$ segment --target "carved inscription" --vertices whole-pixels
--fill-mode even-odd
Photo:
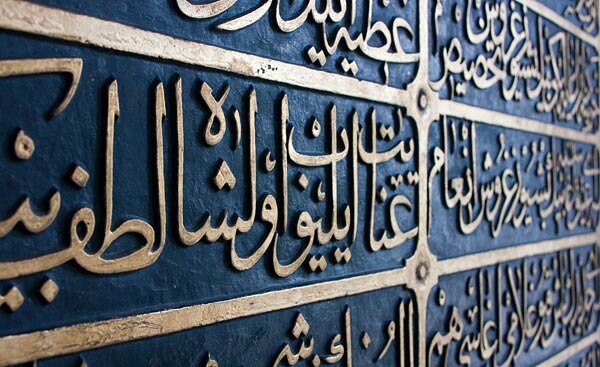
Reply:
[[[146,2],[118,0],[81,4],[60,0],[4,0],[0,5],[0,239],[0,365],[57,365],[344,366],[598,365],[600,361],[600,118],[598,4],[596,0],[305,0],[165,0]]]

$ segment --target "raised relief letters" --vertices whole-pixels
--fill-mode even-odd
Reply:
[[[0,222],[0,365],[154,366],[521,366],[540,365],[597,366],[600,362],[600,123],[598,2],[593,0],[178,0],[89,2],[4,0],[0,4]]]

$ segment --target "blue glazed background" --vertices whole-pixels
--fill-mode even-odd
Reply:
[[[202,80],[207,82],[219,96],[227,83],[232,87],[224,109],[228,114],[235,105],[246,122],[246,97],[250,86],[257,89],[259,112],[257,122],[257,156],[261,159],[266,148],[275,149],[274,127],[278,127],[278,102],[285,91],[290,99],[290,116],[298,137],[314,116],[318,118],[328,138],[328,110],[335,103],[338,110],[338,128],[347,127],[352,110],[357,109],[363,126],[370,110],[375,107],[380,121],[391,124],[397,111],[393,107],[283,86],[166,61],[159,61],[6,31],[0,38],[0,58],[82,57],[84,66],[81,83],[71,104],[64,113],[48,122],[44,117],[65,90],[68,80],[56,74],[1,79],[0,122],[2,126],[0,160],[0,219],[12,213],[25,195],[31,196],[34,210],[45,211],[44,204],[55,187],[61,190],[63,207],[56,223],[42,234],[33,236],[19,228],[0,244],[0,261],[10,261],[59,250],[68,245],[68,226],[73,212],[83,205],[91,205],[96,212],[97,224],[93,242],[98,245],[103,225],[102,177],[107,85],[112,78],[118,78],[122,114],[116,124],[114,214],[113,224],[136,216],[157,225],[156,199],[153,195],[153,106],[154,86],[160,80],[165,83],[169,115],[164,129],[167,178],[167,246],[156,264],[135,273],[102,276],[91,274],[71,263],[41,274],[0,282],[2,295],[15,284],[26,296],[25,304],[14,314],[0,308],[0,336],[177,307],[401,267],[415,249],[414,240],[388,252],[372,253],[366,247],[366,201],[368,186],[360,186],[359,233],[349,265],[330,265],[323,274],[310,273],[305,266],[289,278],[278,279],[270,266],[270,252],[252,269],[239,275],[229,264],[225,243],[200,244],[188,249],[176,241],[174,201],[175,140],[172,89],[177,74],[183,79],[186,138],[186,197],[198,198],[186,204],[187,228],[193,228],[207,209],[218,218],[226,199],[229,213],[243,214],[245,195],[242,177],[245,142],[233,153],[226,144],[210,149],[200,144],[198,137],[208,112],[196,94]],[[369,328],[374,345],[381,346],[387,320],[396,315],[399,296],[409,299],[408,291],[395,287],[341,300],[335,300],[209,326],[172,335],[133,342],[39,362],[40,366],[79,366],[81,356],[90,365],[201,365],[209,352],[224,365],[239,366],[269,365],[289,335],[289,327],[300,310],[312,324],[311,333],[318,335],[321,351],[340,328],[345,306],[350,306],[357,323]],[[166,34],[307,66],[306,48],[319,44],[316,25],[310,24],[289,35],[274,31],[267,17],[245,31],[228,34],[213,30],[218,21],[186,19],[169,0],[134,2],[123,0],[74,2],[62,0],[38,0],[34,2],[107,19]],[[523,243],[564,236],[565,232],[518,231],[506,226],[499,238],[491,240],[485,224],[472,236],[458,235],[455,210],[444,209],[440,201],[439,181],[434,181],[433,210],[437,215],[429,241],[433,252],[441,258],[503,247]],[[471,87],[463,102],[554,123],[550,114],[535,114],[532,103],[502,101],[498,89],[478,91]],[[210,179],[220,156],[238,173],[238,186],[230,193],[214,193]],[[23,162],[15,160],[12,145],[19,127],[36,141],[36,152],[31,160]],[[340,54],[360,62],[357,78],[382,82],[381,64],[343,50]],[[296,191],[290,170],[290,209],[324,213],[323,204],[309,203],[307,194]],[[390,86],[405,87],[415,75],[416,65],[390,67]],[[92,176],[87,188],[79,191],[68,179],[74,164],[82,164]],[[37,292],[47,276],[58,283],[61,291],[55,301],[47,306]],[[478,125],[479,149],[495,149],[497,129]],[[379,167],[379,183],[391,175],[417,169],[414,162],[406,165],[388,164]],[[360,329],[354,329],[355,366],[373,363],[373,350],[361,354],[358,339]],[[276,180],[258,168],[258,195],[273,191]],[[326,146],[323,140],[295,139],[304,152],[323,152]],[[440,44],[461,31],[455,24],[440,19]],[[346,200],[347,167],[339,164],[339,203]],[[403,14],[416,31],[416,1],[409,0]],[[430,306],[428,325],[443,325],[446,317]],[[403,228],[415,225],[416,212],[399,211]],[[418,136],[412,120],[406,118],[401,138]],[[439,143],[440,123],[434,123],[429,132],[430,148]],[[261,238],[263,227],[238,238],[247,244]],[[314,251],[330,257],[334,246],[344,246],[347,241],[322,246]],[[532,135],[506,131],[508,141],[527,141]],[[136,238],[126,238],[117,246],[122,253],[136,246]],[[284,242],[289,258],[299,249],[298,238]],[[341,73],[337,56],[329,60],[323,70]],[[430,78],[435,79],[439,70],[439,59],[430,57]],[[239,14],[255,6],[259,2],[241,2],[234,7]],[[405,187],[399,190],[417,204],[414,187]],[[462,286],[463,273],[441,281]],[[324,177],[325,169],[316,169],[307,174],[311,180]],[[358,182],[367,182],[367,169],[361,164]],[[407,51],[418,51],[415,41],[406,39]],[[388,20],[391,14],[378,7],[377,16]],[[522,360],[524,364],[542,360],[545,354]],[[231,19],[228,12],[216,20]],[[557,122],[563,126],[575,127],[572,123]],[[559,343],[548,354],[565,346]],[[376,222],[384,220],[381,210]],[[580,229],[569,234],[590,232]],[[240,353],[227,353],[240,347]]]

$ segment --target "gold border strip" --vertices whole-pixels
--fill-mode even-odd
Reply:
[[[600,145],[600,133],[595,134],[591,134],[552,124],[528,118],[516,116],[509,114],[477,107],[462,103],[448,100],[439,100],[439,114],[444,115],[467,119],[472,121],[500,127],[518,130],[537,134],[541,134],[554,137],[575,141],[593,145]]]
[[[68,41],[149,57],[180,62],[184,64],[204,67],[299,87],[403,107],[407,105],[412,97],[404,90],[310,68],[196,42],[184,40],[118,23],[18,0],[3,0],[0,10],[0,28]],[[504,127],[568,138],[573,140],[599,144],[600,137],[539,121],[471,106],[453,101],[439,100],[440,113],[473,119],[470,115],[479,114],[485,122]],[[510,121],[501,124],[497,121],[503,118]]]
[[[581,29],[558,13],[536,0],[515,0],[523,6],[545,18],[558,26],[564,30],[574,35],[598,50],[600,46],[597,38]]]
[[[322,301],[359,294],[406,284],[407,278],[405,268],[376,273],[252,295],[228,300],[177,308],[106,320],[79,324],[0,338],[0,366],[23,363],[56,356],[68,354],[151,337],[155,337],[230,320],[271,312]]]
[[[0,11],[0,28],[32,34],[144,56],[180,62],[185,64],[210,68],[289,85],[399,106],[407,104],[412,97],[406,91],[348,77],[205,44],[184,40],[118,23],[17,0],[2,0]],[[27,362],[171,333],[231,320],[406,284],[410,277],[405,268],[246,296],[228,300],[75,325],[11,336],[0,337],[0,365]],[[518,246],[440,261],[442,275],[481,267],[593,243],[597,238],[596,233]],[[482,109],[451,101],[438,102],[442,113],[499,126],[555,136],[598,145],[596,136],[534,120]],[[558,25],[593,44],[594,38],[582,36],[578,28],[545,7],[527,0],[519,0],[541,15],[547,17]],[[477,266],[463,266],[471,261]],[[569,346],[562,354],[575,349]]]
[[[599,241],[600,237],[597,232],[587,234],[572,236],[515,246],[457,257],[438,261],[439,269],[438,275],[441,276],[477,269],[506,262],[549,253],[591,245]]]
[[[0,28],[85,44],[128,53],[155,58],[175,61],[190,65],[200,66],[299,87],[400,106],[404,106],[409,102],[410,95],[404,90],[310,68],[196,42],[181,39],[150,31],[140,29],[119,23],[18,0],[1,0],[0,13]]]
[[[596,344],[600,344],[600,330],[598,327],[595,332],[580,340],[564,349],[548,359],[536,365],[542,367],[545,366],[557,366],[567,361],[576,354]]]
[[[258,294],[227,300],[129,316],[125,317],[79,324],[11,336],[0,337],[0,366],[22,363],[73,353],[146,338],[160,336],[226,321],[295,307],[407,284],[409,276],[406,268],[402,268],[365,275]],[[440,270],[437,275],[442,276],[524,258],[592,244],[599,240],[596,233],[587,234],[527,244],[444,260],[436,264],[435,268]]]

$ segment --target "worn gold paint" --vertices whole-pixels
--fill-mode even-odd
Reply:
[[[288,122],[293,115],[288,106],[287,95],[282,96],[280,123],[282,143],[279,162],[268,153],[263,161],[269,172],[279,163],[286,178],[288,161],[305,166],[330,166],[334,184],[328,193],[319,185],[318,200],[330,199],[334,204],[332,228],[326,232],[314,221],[310,240],[322,244],[351,235],[354,242],[356,235],[358,198],[356,161],[369,164],[372,189],[370,196],[370,248],[374,251],[393,248],[410,238],[417,238],[417,249],[404,268],[221,301],[56,328],[0,338],[0,365],[20,363],[171,333],[234,319],[401,285],[415,291],[415,302],[400,303],[398,324],[391,320],[388,325],[388,339],[377,359],[384,357],[399,332],[400,366],[406,363],[424,365],[428,354],[426,335],[427,301],[440,276],[592,244],[598,241],[600,232],[532,243],[439,261],[429,250],[428,238],[431,222],[430,194],[432,178],[443,170],[428,171],[428,132],[431,124],[444,116],[463,118],[501,127],[600,146],[600,135],[438,98],[436,90],[427,82],[429,50],[429,0],[419,0],[418,54],[391,55],[372,50],[365,52],[375,59],[400,62],[418,62],[419,68],[414,81],[404,90],[195,42],[179,39],[117,23],[16,0],[4,0],[0,10],[0,28],[161,59],[166,59],[305,88],[402,107],[416,125],[418,142],[404,141],[390,152],[366,151],[356,114],[350,134],[344,129],[340,134],[342,146],[338,147],[335,105],[330,111],[329,128],[335,137],[331,141],[331,155],[315,156],[302,155],[293,148],[294,128],[288,129]],[[118,85],[116,80],[108,86],[106,169],[104,241],[96,254],[89,254],[84,250],[95,225],[94,213],[84,207],[73,216],[70,248],[61,252],[33,259],[0,264],[0,280],[44,271],[73,259],[88,271],[99,273],[115,273],[140,269],[155,263],[165,244],[166,214],[162,125],[166,112],[163,83],[157,84],[155,103],[156,161],[159,222],[159,235],[148,222],[137,219],[124,222],[112,229],[113,145],[119,113]],[[257,110],[255,90],[250,93],[248,114],[249,144],[251,215],[229,227],[226,220],[217,228],[210,227],[210,218],[196,231],[188,231],[183,224],[183,204],[184,144],[181,82],[176,82],[178,157],[177,161],[178,233],[183,244],[193,245],[204,239],[213,242],[219,239],[228,240],[232,265],[239,270],[249,269],[273,246],[273,265],[278,276],[288,276],[306,261],[308,252],[289,265],[280,264],[277,258],[278,230],[287,230],[287,180],[283,184],[282,222],[278,222],[277,201],[272,195],[262,199],[259,219],[270,224],[270,231],[258,249],[249,258],[240,258],[235,251],[235,234],[248,232],[256,218],[256,154],[254,127]],[[376,166],[400,153],[405,161],[416,158],[417,170],[406,179],[418,188],[418,226],[404,230],[395,226],[391,237],[373,238],[373,227],[376,193]],[[77,89],[82,67],[80,59],[0,60],[0,77],[49,72],[71,73],[72,83],[66,95],[52,114],[57,115],[67,107]],[[6,236],[19,221],[31,232],[40,232],[52,223],[60,207],[60,196],[58,192],[51,197],[48,215],[33,214],[27,198],[12,216],[0,222],[0,237]],[[208,145],[218,145],[226,129],[222,107],[230,86],[218,97],[213,96],[211,87],[203,83],[200,94],[213,114],[203,136]],[[343,209],[343,226],[338,227],[336,163],[347,156],[352,158],[352,203]],[[516,0],[599,51],[599,38],[590,35],[535,0]],[[103,259],[102,255],[124,233],[137,233],[145,239],[145,245],[129,256],[116,260]],[[194,5],[184,0],[177,0],[177,4],[186,15],[197,18],[211,17],[227,10],[236,0],[220,0],[208,5]],[[348,366],[352,363],[350,309],[345,312],[345,351],[341,343],[342,334],[336,334],[330,344],[330,363],[338,362],[345,354]],[[596,332],[572,345],[544,363],[555,365],[562,362],[591,345],[600,343],[600,333]],[[223,29],[234,30],[245,27],[265,14],[266,9],[252,10],[252,18],[240,17],[219,26]],[[235,186],[236,178],[224,161],[213,182],[220,188]],[[33,152],[33,140],[20,133],[15,146],[15,156],[26,160]],[[17,288],[0,299],[15,311],[23,301]],[[58,286],[51,279],[40,290],[49,303],[57,296]],[[289,362],[310,355],[308,346],[297,354],[283,348],[280,356]],[[81,188],[85,187],[88,177],[84,169],[77,166],[71,178]],[[306,320],[300,314],[295,324],[297,337],[308,333]],[[278,21],[279,30],[291,32],[303,23]],[[327,265],[324,258],[308,260],[313,271],[324,270]],[[371,147],[375,147],[377,118],[374,112],[369,121],[372,125]],[[338,262],[349,261],[351,252],[347,249],[335,254]],[[323,65],[327,55],[316,53],[313,47],[310,59]],[[74,230],[78,223],[85,223],[87,232],[82,240]],[[345,59],[344,70],[356,74],[359,66]],[[239,145],[242,119],[236,110],[236,120]],[[411,206],[407,198],[397,197],[395,205]],[[391,129],[380,132],[383,138],[399,133]],[[404,338],[404,322],[408,323],[407,344]],[[326,52],[330,56],[338,48],[332,46]],[[321,126],[314,125],[313,134],[320,133]],[[218,123],[217,134],[213,133],[212,123]],[[211,358],[206,365],[218,366]],[[413,313],[417,315],[417,325],[413,325]],[[411,339],[417,338],[416,351]],[[394,217],[393,205],[388,215]],[[385,202],[385,192],[379,192]]]

